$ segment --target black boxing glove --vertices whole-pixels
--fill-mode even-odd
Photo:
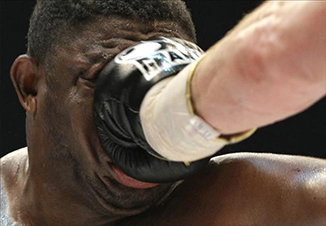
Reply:
[[[154,85],[165,78],[178,74],[184,67],[198,59],[203,52],[199,47],[192,43],[180,39],[160,37],[158,39],[142,42],[125,50],[119,54],[103,69],[98,78],[96,85],[94,100],[95,108],[95,121],[99,138],[103,147],[114,163],[126,174],[138,180],[148,182],[159,183],[176,181],[191,176],[205,167],[211,158],[207,158],[187,164],[181,162],[169,161],[163,158],[150,147],[146,140],[140,121],[139,113],[141,104],[146,94],[150,89]]]

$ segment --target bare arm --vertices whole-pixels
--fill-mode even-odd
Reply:
[[[196,69],[192,83],[192,92],[196,113],[201,116],[210,124],[225,134],[241,132],[252,128],[265,126],[293,115],[307,108],[324,96],[326,92],[326,2],[322,1],[309,2],[295,1],[270,1],[265,3],[249,15],[222,40],[211,49]]]
[[[223,139],[216,140],[219,134],[209,128],[197,118],[193,118],[185,94],[191,93],[195,113],[223,135],[235,134],[268,125],[286,118],[298,113],[309,107],[324,96],[326,92],[326,2],[278,1],[268,1],[251,13],[223,39],[211,48],[197,65],[190,84],[191,90],[186,89],[194,66],[190,65],[173,78],[168,78],[157,84],[146,94],[140,113],[143,129],[147,140],[151,147],[165,158],[176,161],[192,161],[201,159],[212,155],[226,144],[241,140],[236,138],[230,141]],[[241,138],[245,137],[250,133],[245,133]]]

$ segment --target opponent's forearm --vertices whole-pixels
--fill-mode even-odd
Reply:
[[[244,131],[254,127],[260,127],[288,117],[299,112],[308,107],[325,95],[326,89],[326,33],[325,28],[326,2],[306,2],[288,1],[284,2],[274,1],[265,3],[250,15],[246,16],[242,22],[221,41],[212,48],[197,68],[192,83],[192,92],[196,113],[202,117],[221,132],[226,134]]]

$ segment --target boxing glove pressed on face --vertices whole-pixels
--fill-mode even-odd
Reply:
[[[176,75],[185,67],[189,64],[198,60],[203,52],[199,47],[192,43],[176,38],[166,38],[162,37],[157,39],[148,41],[144,41],[123,51],[102,70],[97,81],[94,100],[95,108],[95,121],[99,138],[104,149],[113,161],[123,172],[132,177],[141,181],[159,183],[176,181],[191,176],[205,167],[209,161],[211,157],[188,163],[174,161],[170,161],[157,153],[148,143],[144,134],[139,115],[142,102],[146,94],[154,85],[167,78]]]

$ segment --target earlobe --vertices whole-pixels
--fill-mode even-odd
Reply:
[[[17,93],[20,102],[26,111],[31,112],[29,113],[35,114],[37,109],[37,102],[36,98],[37,94],[37,85],[38,77],[36,71],[37,65],[36,60],[32,58],[27,55],[20,55],[15,61],[12,66],[11,71],[11,79],[13,83]]]

